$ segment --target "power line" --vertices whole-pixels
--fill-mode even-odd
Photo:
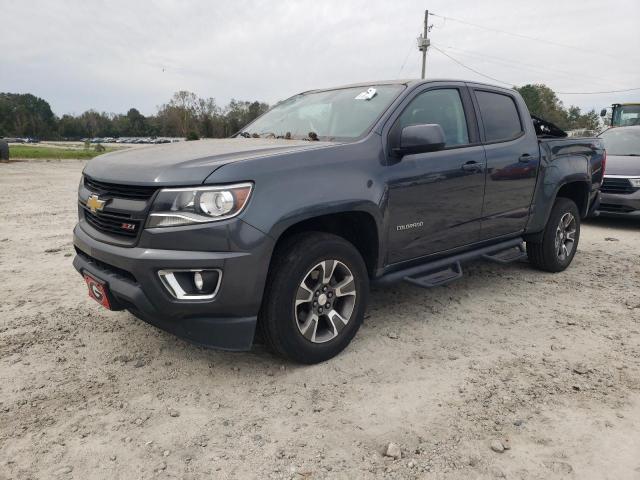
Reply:
[[[415,40],[412,39],[411,42],[410,47],[404,60],[400,69],[399,74],[401,74],[405,67],[410,54],[411,54],[414,48]]]
[[[451,46],[445,46],[438,44],[440,48],[447,50],[452,50],[466,56],[479,58],[494,63],[503,65],[510,68],[519,69],[526,68],[533,71],[542,72],[546,74],[550,72],[569,77],[575,78],[575,72],[566,71],[548,67],[549,66],[539,66],[510,59],[486,54],[482,54],[472,51],[466,50]],[[581,74],[582,78],[589,78],[596,83],[603,84],[606,82],[601,77],[598,77]],[[609,80],[605,84],[610,85]]]
[[[482,29],[506,35],[509,35],[520,38],[548,44],[559,47],[575,50],[592,55],[596,53],[613,57],[615,58],[629,60],[627,58],[616,56],[609,53],[602,52],[598,52],[594,50],[587,50],[571,45],[564,44],[550,40],[530,36],[485,26],[459,19],[452,17],[430,13],[430,15],[437,17]]]
[[[464,68],[469,70],[483,77],[487,78],[496,82],[512,86],[514,86],[514,83],[508,82],[503,81],[498,79],[482,73],[456,59],[442,50],[433,44],[430,46],[440,53]]]
[[[640,90],[640,87],[634,87],[636,88],[632,88],[617,90],[604,91],[590,92],[556,92],[557,94],[570,95],[592,95],[599,94],[620,93],[633,91],[637,91]]]
[[[448,54],[435,45],[431,44],[431,47],[438,51],[440,53],[464,68],[469,70],[483,77],[497,82],[503,84],[518,87],[514,82],[507,82],[485,74],[467,65]],[[620,93],[640,90],[640,86],[632,88],[606,91],[586,92],[554,92],[559,95],[592,95],[601,94]]]

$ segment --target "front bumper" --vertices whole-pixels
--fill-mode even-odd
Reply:
[[[640,190],[637,190],[632,193],[622,194],[602,193],[599,209],[599,213],[604,216],[612,216],[633,217],[640,218]]]
[[[94,239],[79,225],[74,230],[74,243],[77,254],[72,264],[82,274],[87,273],[107,284],[113,309],[118,310],[126,309],[144,321],[199,345],[230,350],[248,350],[252,345],[273,243],[271,239],[246,223],[237,220],[233,230],[238,236],[238,242],[228,242],[234,246],[239,244],[247,248],[236,251],[191,251],[184,242],[179,244],[180,250],[156,249],[144,246],[128,247],[107,244]],[[191,269],[195,268],[220,269],[223,273],[219,290],[213,299],[182,301],[174,299],[163,285],[157,271],[164,269]],[[211,244],[216,244],[214,237],[230,232],[228,228],[220,230],[217,226],[207,226],[200,229],[196,238],[201,239],[207,232],[200,231],[205,227],[212,238]],[[173,234],[168,230],[161,235],[165,241],[155,243],[166,246]],[[185,232],[181,231],[180,238],[185,238]]]

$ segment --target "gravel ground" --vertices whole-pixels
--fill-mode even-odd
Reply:
[[[249,353],[225,353],[197,348],[141,322],[124,312],[107,312],[87,298],[83,281],[73,269],[71,233],[76,217],[76,187],[83,163],[67,162],[18,162],[0,165],[0,479],[65,478],[367,479],[371,478],[424,479],[510,478],[523,479],[639,479],[640,471],[640,223],[596,219],[583,226],[579,252],[568,271],[554,275],[532,270],[525,261],[507,266],[482,263],[470,264],[462,281],[428,291],[404,285],[374,291],[365,323],[348,350],[328,363],[310,367],[285,363],[259,347]]]

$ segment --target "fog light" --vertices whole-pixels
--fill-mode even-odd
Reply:
[[[201,272],[195,272],[194,275],[194,283],[196,287],[199,291],[202,291],[204,284]]]
[[[160,270],[158,273],[163,285],[170,294],[175,298],[179,300],[205,300],[214,298],[220,286],[222,274],[221,270],[217,269],[185,269],[183,270]]]

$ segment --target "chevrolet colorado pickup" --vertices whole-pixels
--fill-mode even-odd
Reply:
[[[198,344],[233,350],[249,350],[257,337],[277,353],[297,362],[314,363],[332,358],[347,346],[363,321],[370,284],[384,285],[402,280],[421,287],[442,285],[462,276],[461,264],[477,257],[504,263],[527,256],[534,267],[554,273],[566,269],[577,252],[581,220],[597,207],[606,158],[601,141],[595,138],[567,139],[562,131],[530,115],[522,98],[513,90],[465,81],[434,80],[378,82],[305,92],[282,101],[231,138],[135,148],[103,155],[87,163],[78,190],[79,221],[74,231],[75,267],[84,277],[92,298],[111,310],[127,310],[140,319]]]

